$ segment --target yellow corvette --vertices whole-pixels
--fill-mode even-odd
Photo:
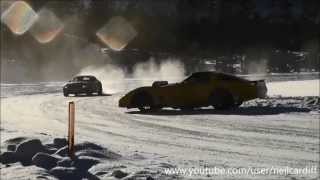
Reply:
[[[154,110],[166,107],[185,109],[191,109],[201,107],[212,106],[216,109],[226,109],[240,106],[245,101],[257,98],[262,98],[266,96],[267,89],[264,80],[255,81],[251,81],[227,74],[216,72],[198,72],[193,74],[186,79],[179,83],[170,84],[166,81],[157,81],[152,84],[152,86],[138,88],[128,93],[119,100],[119,107],[134,108],[139,108],[141,111]]]

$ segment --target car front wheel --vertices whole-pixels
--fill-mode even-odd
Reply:
[[[100,95],[102,95],[102,91],[103,93],[101,86],[98,90],[97,94]]]
[[[152,96],[146,92],[139,92],[141,93],[137,93],[132,99],[132,104],[136,107],[142,112],[156,111],[162,108],[155,106]]]
[[[63,92],[63,95],[66,97],[70,95],[66,92]]]

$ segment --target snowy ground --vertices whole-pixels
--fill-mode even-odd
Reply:
[[[267,84],[268,90],[268,95],[272,96],[276,95],[287,96],[319,96],[320,90],[319,92],[320,82],[319,80],[305,80],[303,81],[299,80],[297,81],[275,82],[271,82]]]
[[[206,109],[184,112],[168,109],[156,113],[142,114],[135,110],[121,109],[117,107],[119,98],[125,94],[126,90],[105,96],[85,97],[72,97],[66,98],[62,96],[60,83],[23,84],[2,84],[1,91],[1,149],[4,150],[3,142],[7,139],[18,136],[26,136],[40,138],[44,141],[57,137],[66,137],[67,125],[67,103],[75,100],[76,108],[76,142],[88,141],[95,142],[123,155],[123,158],[115,163],[125,171],[132,172],[141,170],[162,171],[166,168],[176,167],[181,168],[246,168],[250,167],[259,168],[284,167],[303,168],[319,165],[319,80],[300,81],[271,82],[267,85],[270,97],[266,99],[247,102],[237,110],[223,111],[217,111]],[[210,179],[238,178],[249,179],[316,179],[320,177],[316,174],[293,175],[276,175],[264,176],[244,175],[231,176],[225,175],[210,176],[202,175],[180,175],[180,177],[195,179],[199,178]],[[19,172],[17,166],[12,169],[2,167],[2,177],[6,179],[19,178],[15,171]],[[140,80],[128,80],[128,89],[138,85]]]

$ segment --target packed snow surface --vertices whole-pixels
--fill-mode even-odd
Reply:
[[[63,97],[60,83],[23,85],[6,84],[1,86],[1,144],[7,139],[18,136],[30,136],[39,138],[45,141],[54,137],[66,137],[67,131],[67,107],[69,101],[74,101],[76,106],[76,142],[90,141],[102,145],[123,156],[125,160],[119,160],[115,166],[124,167],[122,170],[131,172],[151,168],[157,168],[160,172],[164,168],[176,167],[183,168],[230,168],[257,167],[261,168],[282,167],[304,168],[318,165],[319,161],[319,80],[280,82],[272,82],[267,84],[270,97],[262,100],[255,100],[245,103],[238,109],[226,111],[218,111],[211,109],[203,109],[192,111],[182,111],[170,109],[165,109],[159,112],[143,114],[134,109],[130,110],[118,108],[118,99],[134,87],[139,86],[138,80],[132,81],[128,79],[128,88],[113,94],[103,96],[81,97]],[[275,175],[263,176],[242,175],[243,179],[318,179],[318,174],[296,175]],[[204,176],[200,178],[217,179],[232,178],[239,180],[240,176]],[[178,175],[186,178],[195,179],[199,176]],[[12,173],[21,167],[12,167]],[[18,171],[27,174],[29,170],[20,170]],[[10,168],[4,171],[9,174]],[[282,95],[280,97],[272,95]]]
[[[267,85],[268,91],[268,95],[272,96],[275,95],[279,95],[288,97],[289,96],[319,96],[320,90],[320,80],[318,79],[316,80],[291,81],[283,82],[269,82]]]

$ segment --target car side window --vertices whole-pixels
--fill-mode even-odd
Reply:
[[[72,80],[75,81],[95,81],[95,78],[91,77],[76,77]]]

